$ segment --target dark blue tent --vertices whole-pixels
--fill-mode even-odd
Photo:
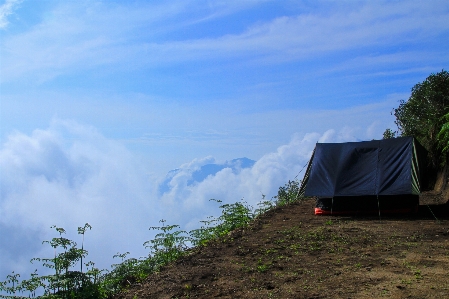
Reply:
[[[419,203],[419,195],[421,191],[421,178],[425,165],[426,151],[413,137],[402,137],[389,139],[360,142],[338,143],[317,143],[303,181],[304,196],[317,196],[316,214],[367,212],[406,212],[415,210]]]

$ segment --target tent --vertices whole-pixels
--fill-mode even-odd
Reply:
[[[347,214],[376,212],[381,213],[411,212],[417,210],[425,166],[426,150],[412,137],[399,137],[390,139],[343,143],[317,143],[303,180],[301,188],[305,196],[315,196],[317,200],[315,214]]]

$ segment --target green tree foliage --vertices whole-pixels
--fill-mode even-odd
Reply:
[[[444,118],[446,122],[443,124],[441,129],[438,135],[439,142],[439,146],[441,149],[446,163],[449,150],[449,113],[444,116]]]
[[[385,130],[383,134],[383,139],[388,139],[397,137],[396,136],[396,132],[395,132],[388,128],[388,129]]]
[[[449,114],[449,73],[443,69],[441,72],[429,76],[422,82],[417,84],[412,88],[410,97],[407,101],[401,100],[398,108],[394,109],[394,114],[396,118],[395,122],[398,127],[401,136],[414,136],[429,152],[429,157],[433,167],[437,167],[444,159],[441,150],[438,136],[444,123],[444,115]]]

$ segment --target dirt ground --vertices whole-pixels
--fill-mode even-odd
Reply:
[[[449,298],[449,205],[422,205],[418,214],[392,217],[375,216],[355,217],[314,216],[314,200],[310,200],[274,209],[253,222],[249,227],[232,232],[225,238],[211,242],[206,246],[192,250],[187,256],[147,278],[143,283],[133,285],[115,299],[160,298],[350,298]]]

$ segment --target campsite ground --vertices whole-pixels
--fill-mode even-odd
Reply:
[[[395,217],[347,217],[317,216],[313,214],[314,200],[307,201],[277,208],[258,218],[248,227],[233,232],[224,238],[210,243],[206,246],[194,249],[185,257],[148,278],[140,284],[132,284],[128,290],[116,298],[274,298],[449,298],[449,205],[431,206],[433,215],[427,205],[420,206],[419,215]]]

